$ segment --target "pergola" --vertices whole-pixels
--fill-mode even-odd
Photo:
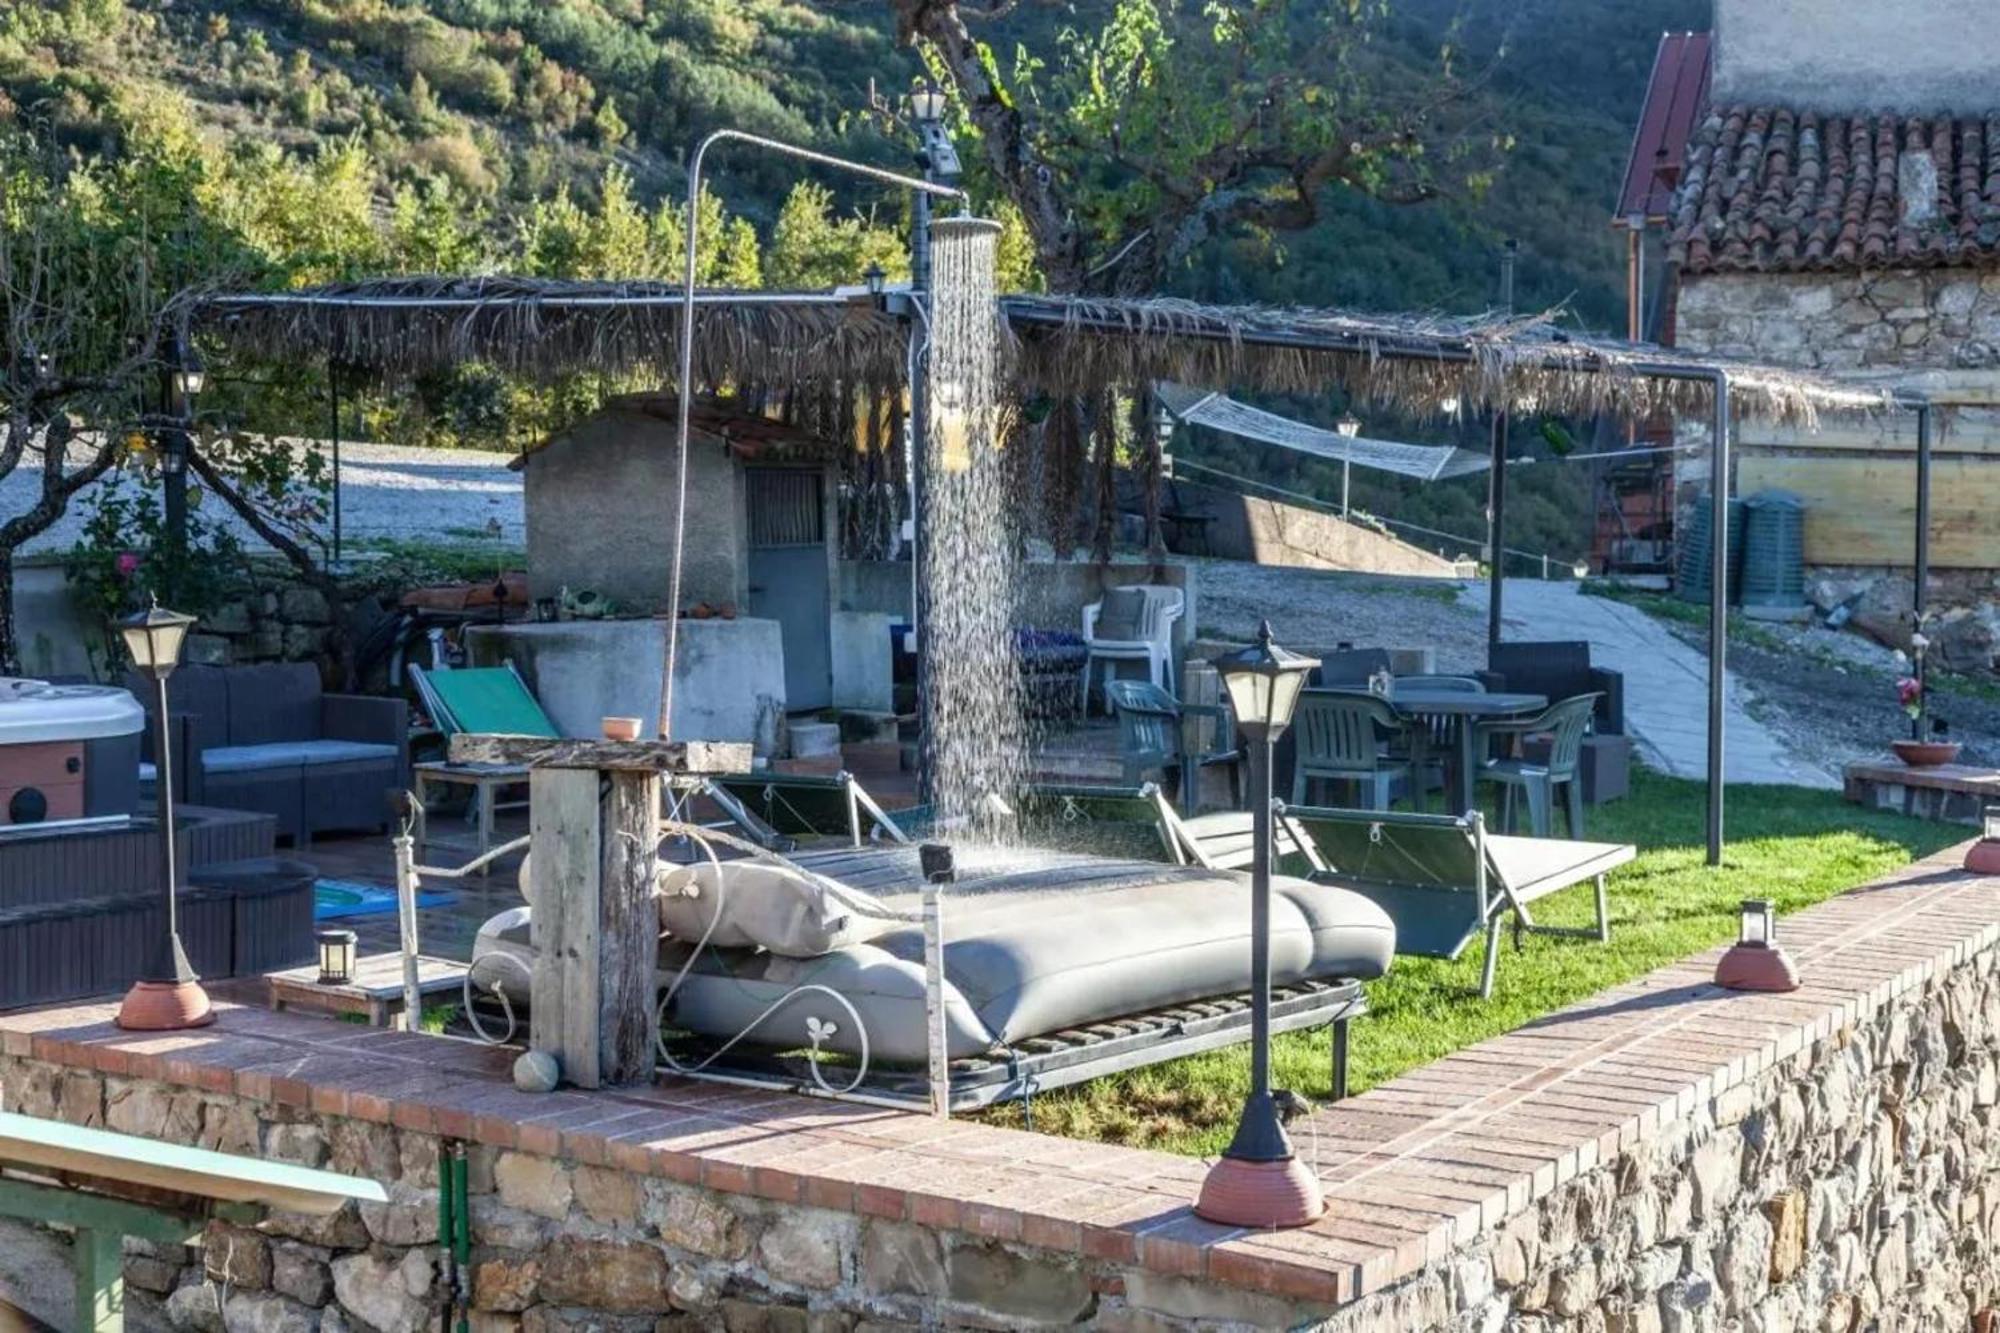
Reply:
[[[1022,394],[1086,393],[1165,380],[1211,388],[1320,391],[1337,386],[1353,399],[1422,415],[1466,411],[1491,415],[1491,540],[1496,550],[1504,540],[1507,433],[1513,416],[1607,414],[1634,420],[1664,412],[1706,420],[1710,429],[1712,529],[1708,702],[1708,860],[1721,862],[1724,825],[1723,779],[1730,421],[1738,415],[1812,428],[1823,411],[1914,410],[1918,427],[1916,582],[1919,613],[1926,579],[1931,410],[1928,399],[1771,365],[1570,333],[1549,316],[1468,318],[1206,305],[1180,300],[1017,295],[1003,298],[1011,372]],[[287,292],[207,295],[182,313],[191,330],[256,360],[311,360],[402,376],[476,360],[532,379],[589,369],[674,373],[683,297],[670,283],[420,278],[385,279]],[[912,321],[894,295],[709,291],[696,296],[694,381],[709,384],[900,386],[909,373]],[[1503,589],[1497,561],[1492,562],[1489,637],[1498,639]]]

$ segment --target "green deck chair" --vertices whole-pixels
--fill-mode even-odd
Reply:
[[[1504,916],[1513,915],[1517,948],[1523,931],[1609,940],[1605,874],[1635,858],[1636,848],[1627,845],[1488,834],[1478,812],[1462,817],[1424,813],[1287,807],[1284,817],[1314,843],[1328,869],[1313,878],[1359,892],[1381,906],[1397,925],[1396,953],[1455,959],[1482,931],[1487,939],[1479,994],[1490,997],[1494,985],[1499,927]],[[1579,929],[1537,926],[1528,909],[1539,898],[1587,881],[1595,882],[1596,927]]]
[[[429,671],[413,665],[409,669],[419,695],[439,729],[446,734],[497,734],[557,738],[561,735],[511,663],[500,667]]]

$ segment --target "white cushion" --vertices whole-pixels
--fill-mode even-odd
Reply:
[[[833,897],[822,883],[790,867],[760,861],[744,860],[668,867],[660,873],[658,901],[662,931],[692,944],[706,933],[709,945],[725,948],[761,948],[775,954],[797,958],[818,957],[849,944],[867,941],[889,929],[889,923],[863,914]]]

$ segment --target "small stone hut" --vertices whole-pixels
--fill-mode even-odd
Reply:
[[[829,635],[838,560],[838,480],[835,446],[792,425],[725,401],[698,399],[692,410],[688,461],[687,526],[679,608],[668,607],[674,543],[677,399],[669,393],[623,395],[527,452],[510,465],[523,472],[530,595],[536,599],[595,593],[615,615],[658,615],[674,610],[701,618],[764,618],[779,622],[784,645],[787,707],[794,711],[826,705],[830,695]]]

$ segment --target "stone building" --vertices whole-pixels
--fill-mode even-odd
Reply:
[[[1932,520],[1932,605],[1951,609],[1943,647],[1955,667],[1991,666],[2000,622],[2000,524],[1992,521],[2000,493],[2000,243],[2000,41],[1984,0],[1714,0],[1714,29],[1706,44],[1667,39],[1710,64],[1654,91],[1640,125],[1647,161],[1637,148],[1626,195],[1663,200],[1667,269],[1656,328],[1683,347],[1879,377],[1924,389],[1940,405]],[[1914,426],[1904,413],[1827,422],[1818,433],[1745,425],[1738,434],[1737,494],[1782,487],[1805,500],[1809,595],[1825,610],[1845,602],[1884,637],[1906,637],[1915,517]],[[1683,143],[1659,142],[1658,128],[1679,116],[1691,127]],[[1651,104],[1707,84],[1698,109]]]

